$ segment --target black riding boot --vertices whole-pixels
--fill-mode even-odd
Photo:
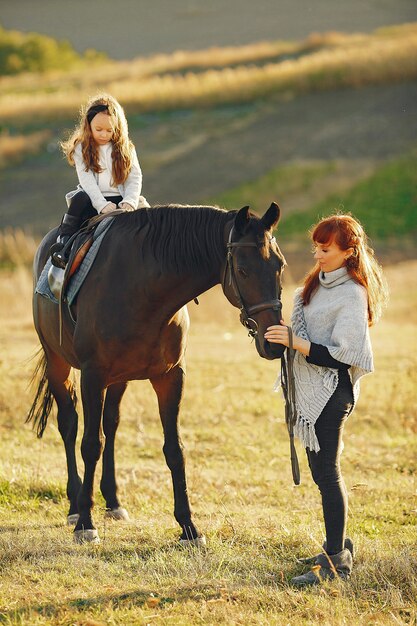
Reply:
[[[79,217],[66,213],[65,212],[59,230],[59,234],[57,242],[51,246],[50,252],[52,264],[64,270],[68,262],[69,250],[67,244],[69,240],[78,230],[81,221]]]

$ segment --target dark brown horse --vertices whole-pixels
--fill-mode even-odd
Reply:
[[[59,339],[58,306],[36,292],[33,299],[34,322],[42,347],[42,355],[36,370],[40,378],[37,394],[28,416],[42,437],[54,398],[58,407],[57,422],[65,447],[68,471],[67,493],[70,503],[68,522],[76,523],[75,540],[99,541],[92,519],[94,472],[102,450],[102,429],[105,436],[102,477],[100,485],[109,515],[116,517],[127,516],[117,497],[114,456],[115,435],[119,422],[120,402],[130,380],[149,379],[157,395],[164,436],[163,452],[172,475],[175,506],[174,515],[182,530],[181,541],[200,542],[202,538],[192,520],[186,485],[184,458],[178,430],[178,415],[183,391],[185,363],[184,356],[189,320],[185,304],[220,282],[227,299],[241,310],[241,320],[255,337],[256,347],[260,356],[269,359],[280,358],[284,349],[282,345],[270,344],[263,338],[267,326],[279,323],[281,316],[281,275],[284,259],[271,232],[279,221],[280,209],[274,202],[262,218],[256,217],[245,207],[239,211],[228,212],[212,207],[166,206],[143,209],[118,215],[102,244],[92,268],[79,292],[74,308],[75,324],[64,307],[62,346]],[[83,482],[78,476],[75,449],[78,422],[75,391],[69,379],[71,367],[81,369],[81,389],[84,417],[84,431],[81,448],[85,469]],[[36,255],[34,266],[36,282],[47,260],[49,248],[56,237],[55,229],[44,238]]]

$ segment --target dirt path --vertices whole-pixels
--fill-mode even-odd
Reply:
[[[353,180],[361,174],[361,162],[372,168],[375,163],[404,153],[417,144],[417,83],[313,94],[285,102],[270,102],[242,107],[229,107],[212,111],[181,112],[174,114],[132,119],[132,135],[139,150],[144,176],[144,192],[151,203],[196,203],[203,202],[221,192],[258,177],[277,166],[300,160],[339,160],[347,165],[345,171],[336,171],[337,177],[350,176]],[[18,166],[0,172],[1,199],[0,227],[32,225],[35,232],[40,233],[57,223],[64,209],[63,194],[76,185],[74,171],[66,165],[59,152],[28,160]],[[330,186],[339,184],[336,179],[326,181]],[[303,202],[302,198],[297,198],[294,207]],[[138,130],[138,120],[143,126]]]

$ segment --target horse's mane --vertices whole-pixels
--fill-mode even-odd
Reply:
[[[141,232],[142,238],[143,253],[150,252],[161,265],[161,270],[165,272],[189,272],[196,273],[209,271],[214,263],[221,263],[225,256],[224,227],[227,221],[235,215],[236,211],[229,212],[219,208],[208,206],[169,205],[138,209],[117,217],[122,227],[128,228],[130,232]]]

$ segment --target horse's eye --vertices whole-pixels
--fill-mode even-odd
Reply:
[[[240,276],[244,277],[242,278],[247,278],[248,276],[248,275],[245,269],[239,266],[238,266],[237,270]]]

